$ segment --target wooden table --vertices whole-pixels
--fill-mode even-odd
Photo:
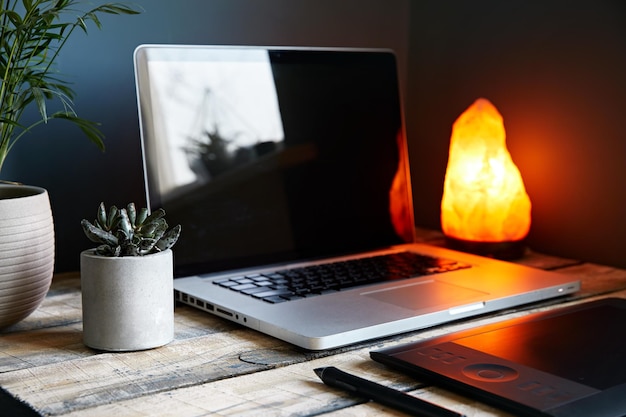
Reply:
[[[51,289],[42,306],[27,319],[0,334],[0,385],[13,395],[25,401],[44,415],[65,416],[192,416],[211,415],[290,416],[294,415],[355,416],[402,415],[375,403],[368,402],[323,385],[312,370],[317,367],[332,365],[471,416],[508,416],[504,412],[399,374],[369,359],[370,350],[409,342],[554,307],[609,296],[626,297],[626,270],[537,254],[530,252],[518,262],[534,267],[553,270],[582,279],[582,290],[574,295],[495,314],[324,352],[305,351],[281,341],[185,306],[176,306],[176,340],[163,348],[129,353],[103,353],[91,350],[82,344],[80,285],[78,273],[55,275]],[[420,230],[421,240],[441,244],[441,234]]]

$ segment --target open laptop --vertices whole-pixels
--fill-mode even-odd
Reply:
[[[150,208],[164,207],[170,224],[182,224],[182,234],[175,248],[175,297],[179,301],[310,350],[322,350],[422,328],[577,291],[580,283],[566,276],[414,242],[414,225],[407,151],[395,59],[392,51],[371,49],[144,45],[137,48],[134,56],[147,195]]]

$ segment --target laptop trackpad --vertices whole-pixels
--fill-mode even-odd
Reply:
[[[464,303],[481,299],[487,294],[481,291],[475,290],[436,280],[430,280],[376,291],[366,292],[361,294],[375,299],[412,310],[417,310],[440,306],[454,307]]]

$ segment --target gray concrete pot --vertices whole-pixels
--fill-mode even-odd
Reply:
[[[53,275],[55,250],[55,241],[53,219],[48,193],[45,189],[33,186],[0,184],[0,328],[7,327],[20,321],[28,316],[39,307],[48,292]]]
[[[83,342],[89,347],[100,350],[111,351],[129,351],[149,349],[165,345],[173,340],[174,334],[173,258],[171,250],[144,256],[106,257],[95,255],[93,250],[88,250],[81,253],[81,276],[83,327]]]

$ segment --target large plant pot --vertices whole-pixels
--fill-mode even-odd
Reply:
[[[100,350],[111,351],[129,351],[149,349],[165,345],[174,339],[173,255],[171,250],[144,256],[106,257],[95,255],[93,250],[88,250],[81,253],[81,277],[83,328],[83,342],[89,347]]]
[[[48,194],[45,189],[33,186],[0,184],[0,329],[16,323],[27,317],[40,306],[48,291],[53,277],[55,248],[53,217]]]

